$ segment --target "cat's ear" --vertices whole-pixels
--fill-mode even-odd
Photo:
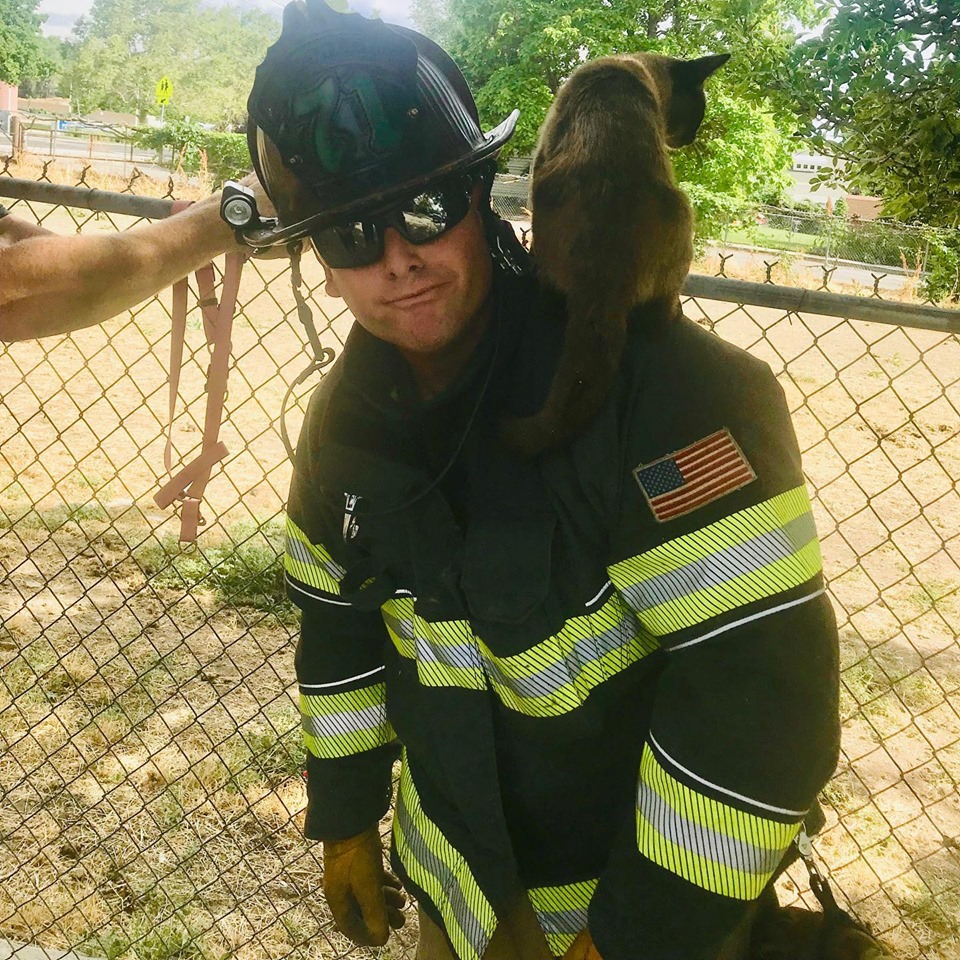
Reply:
[[[689,86],[702,86],[707,79],[730,59],[730,53],[710,55],[690,60],[676,61],[674,67],[676,77]]]

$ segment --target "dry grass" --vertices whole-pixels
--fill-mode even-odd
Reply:
[[[25,152],[18,160],[0,155],[0,171],[6,163],[6,175],[21,179],[38,181],[46,179],[53,183],[72,185],[79,184],[82,175],[83,186],[113,192],[131,192],[131,181],[133,186],[132,192],[139,196],[160,197],[171,195],[181,199],[199,199],[209,194],[213,185],[209,178],[187,177],[182,172],[171,174],[169,178],[160,179],[144,174],[133,164],[129,164],[129,173],[111,172],[105,169],[107,164],[99,163],[95,166],[79,158],[58,157],[52,160]]]

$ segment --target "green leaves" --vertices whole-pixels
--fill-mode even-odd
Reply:
[[[781,81],[797,100],[815,105],[815,111],[804,120],[804,131],[816,150],[844,159],[844,180],[855,189],[884,197],[884,214],[951,228],[960,224],[960,6],[954,0],[832,0],[819,6],[827,20],[820,35],[798,46]]]
[[[281,28],[278,20],[263,11],[227,6],[214,8],[195,0],[95,0],[89,16],[77,22],[62,85],[81,113],[99,107],[135,113],[140,117],[159,110],[153,100],[156,83],[164,75],[173,82],[174,96],[166,115],[187,116],[199,121],[224,126],[242,121],[246,113],[246,102],[255,69]]]
[[[422,29],[445,45],[464,72],[476,95],[482,121],[489,128],[515,108],[521,109],[517,131],[503,155],[529,155],[535,148],[538,132],[553,97],[563,81],[584,60],[612,53],[656,50],[685,58],[730,50],[733,59],[709,82],[707,119],[698,142],[675,155],[679,178],[689,187],[705,229],[725,211],[753,201],[778,199],[790,160],[795,101],[772,82],[795,40],[791,24],[813,21],[813,0],[609,0],[606,4],[584,0],[418,0],[413,10]]]
[[[45,52],[40,27],[45,18],[36,12],[39,0],[0,0],[0,80],[16,86],[24,78],[43,78],[53,67]]]

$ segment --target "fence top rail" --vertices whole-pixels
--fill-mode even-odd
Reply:
[[[162,219],[169,215],[174,201],[169,198],[144,197],[89,188],[63,185],[46,182],[0,176],[0,197],[19,200],[87,209],[108,213],[129,215],[152,219]]]
[[[803,313],[932,330],[945,333],[960,334],[960,312],[928,305],[913,304],[840,294],[824,290],[814,290],[692,274],[687,279],[683,291],[687,296],[780,309],[788,313]],[[89,209],[160,220],[169,215],[173,203],[172,199],[142,197],[88,188],[67,186],[0,176],[0,197]]]
[[[834,293],[826,290],[812,290],[725,278],[690,274],[685,283],[682,293],[692,297],[780,309],[788,313],[811,314],[931,330],[945,333],[960,334],[960,312],[930,305],[914,304]]]

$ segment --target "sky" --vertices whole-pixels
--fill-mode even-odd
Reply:
[[[39,11],[48,17],[43,29],[45,34],[61,37],[68,36],[76,19],[87,12],[92,5],[93,0],[42,0],[39,6]],[[411,0],[351,0],[351,9],[368,16],[374,6],[378,9],[382,18],[388,22],[398,23],[409,26],[414,26],[408,17]],[[279,13],[283,5],[283,0],[249,0],[256,5],[268,9],[274,9]]]

